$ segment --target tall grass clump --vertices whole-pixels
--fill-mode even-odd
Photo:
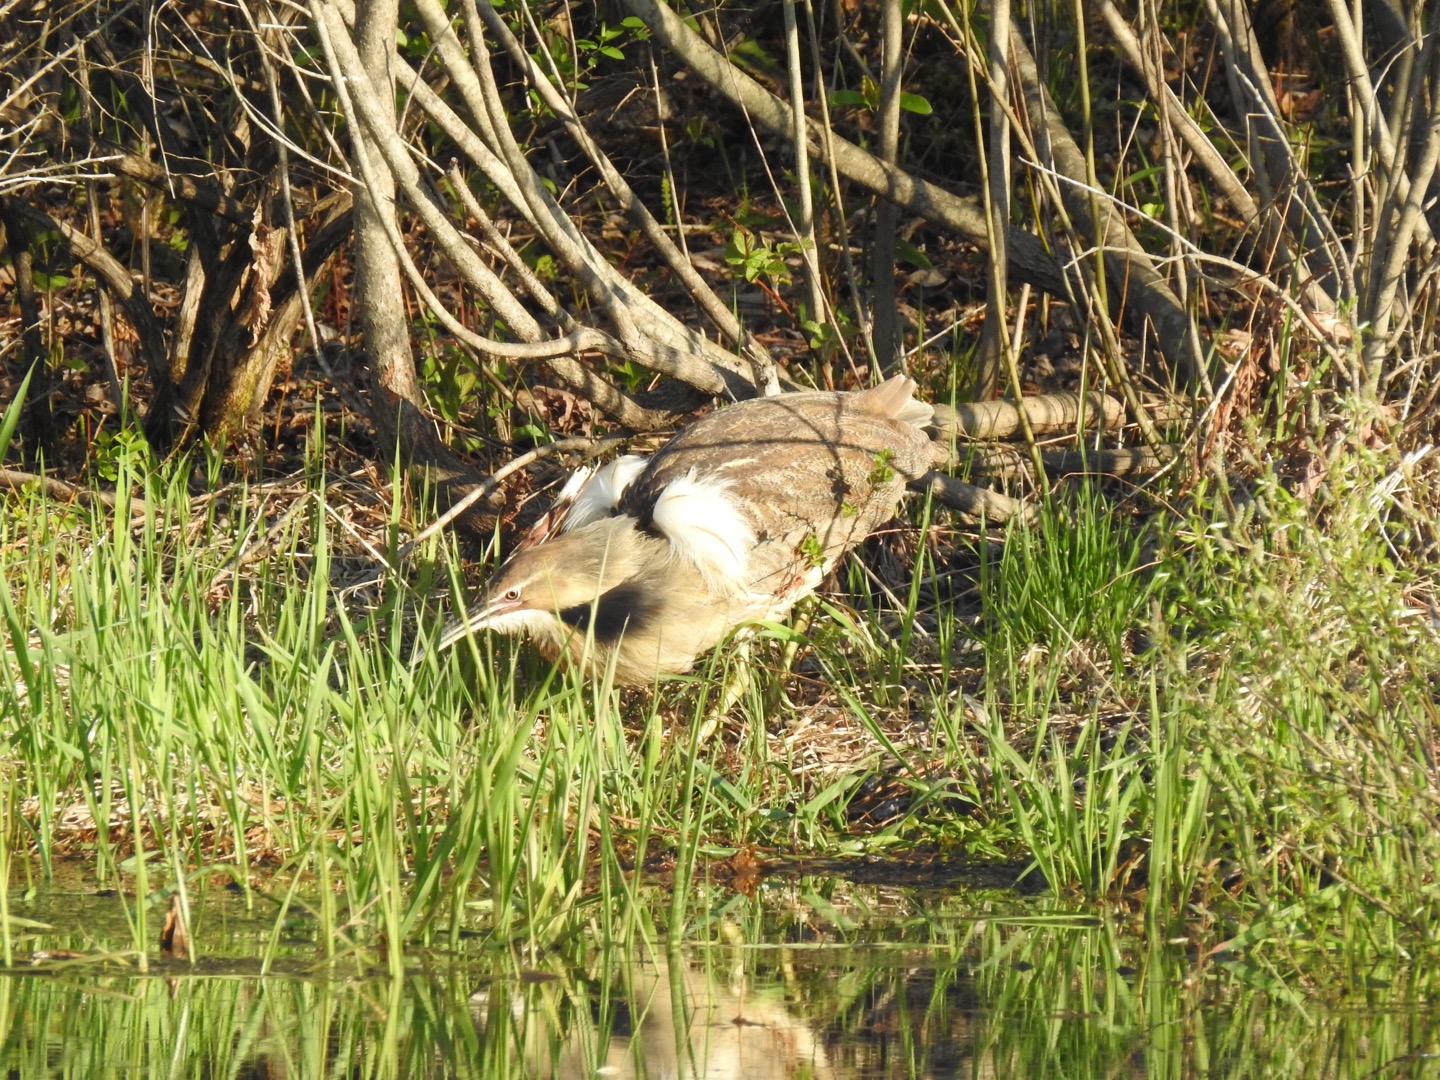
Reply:
[[[981,590],[987,601],[984,640],[993,658],[1012,657],[1038,646],[1065,655],[1080,649],[1088,661],[1123,667],[1128,651],[1128,640],[1141,620],[1154,579],[1141,568],[1145,532],[1090,483],[1082,483],[1066,496],[1044,500],[1033,522],[1022,520],[1011,526],[997,560],[981,561]]]
[[[1034,528],[1012,531],[991,578],[985,698],[976,718],[979,740],[954,752],[981,816],[1057,890],[1097,895],[1138,887],[1158,926],[1200,915],[1239,933],[1235,941],[1327,945],[1367,927],[1369,959],[1416,933],[1429,942],[1437,895],[1431,869],[1440,855],[1440,792],[1434,778],[1435,671],[1440,669],[1440,650],[1426,553],[1433,541],[1422,472],[1414,465],[1358,448],[1332,457],[1322,478],[1303,487],[1282,482],[1268,448],[1258,442],[1253,475],[1221,490],[1202,485],[1190,494],[1185,515],[1153,518],[1143,561],[1140,534],[1119,527],[1100,504],[1081,498],[1065,514],[1046,510]]]
[[[1241,893],[1277,940],[1328,945],[1366,926],[1366,956],[1395,951],[1398,937],[1428,942],[1437,910],[1433,867],[1440,856],[1440,805],[1435,777],[1435,672],[1440,669],[1440,638],[1433,613],[1429,560],[1433,540],[1424,475],[1412,465],[1358,450],[1335,457],[1307,498],[1264,471],[1223,526],[1200,516],[1175,533],[1171,561],[1184,567],[1183,588],[1172,590],[1163,614],[1166,699],[1191,756],[1184,783],[1209,785],[1209,853],[1215,878]],[[1235,505],[1233,491],[1208,503]]]
[[[396,572],[394,542],[411,514],[398,500],[362,528],[354,519],[367,504],[329,486],[338,479],[317,462],[280,482],[223,484],[200,496],[187,488],[193,463],[178,460],[138,474],[122,467],[117,489],[136,493],[130,514],[55,504],[36,492],[15,496],[0,519],[0,705],[4,734],[3,836],[11,874],[73,856],[90,861],[97,882],[135,890],[129,905],[137,950],[159,929],[155,909],[203,873],[221,873],[315,919],[330,955],[366,963],[377,940],[397,970],[405,942],[457,939],[476,930],[537,945],[575,931],[599,899],[606,915],[623,914],[624,870],[653,835],[680,849],[714,810],[685,740],[665,740],[653,710],[634,757],[613,690],[539,672],[517,683],[513,653],[482,641],[479,653],[416,657],[444,616],[405,587],[406,577],[435,578],[436,545]]]
[[[1141,683],[1131,664],[1158,579],[1153,566],[1144,565],[1148,530],[1117,511],[1092,485],[1082,484],[1047,499],[1032,522],[1012,524],[997,557],[982,552],[980,579],[985,608],[979,631],[986,661],[984,699],[977,717],[976,761],[959,761],[971,798],[999,830],[998,846],[1029,858],[1043,880],[1055,888],[1101,895],[1122,884],[1132,859],[1147,792]]]

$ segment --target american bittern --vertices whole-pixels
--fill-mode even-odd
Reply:
[[[782,619],[798,600],[814,591],[842,555],[894,514],[908,480],[926,472],[932,445],[922,428],[931,419],[931,406],[913,398],[914,382],[899,375],[871,389],[849,392],[800,392],[746,401],[717,410],[682,431],[648,459],[629,456],[571,477],[555,506],[495,574],[481,600],[443,632],[440,648],[476,629],[529,634],[544,655],[601,672],[611,665],[618,684],[648,684],[665,675],[682,673],[738,625]]]

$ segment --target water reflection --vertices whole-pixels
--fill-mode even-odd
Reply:
[[[526,1073],[538,1077],[578,1080],[599,1074],[624,1080],[639,1077],[673,1077],[754,1080],[782,1077],[828,1078],[843,1075],[830,1067],[822,1032],[793,1009],[774,986],[754,987],[741,971],[722,972],[699,966],[680,953],[672,953],[666,962],[639,961],[605,973],[616,981],[590,988],[563,987],[557,980],[550,993],[514,995],[506,988],[476,996],[481,1033],[513,1023],[525,1047]]]
[[[313,927],[287,927],[268,976],[258,971],[274,927],[225,896],[201,897],[203,965],[160,965],[143,977],[124,961],[73,960],[13,967],[0,982],[0,1069],[10,1076],[107,1077],[525,1077],[810,1078],[1124,1076],[1340,1077],[1429,1075],[1437,1069],[1433,977],[1411,970],[1367,971],[1353,998],[1318,980],[1304,992],[1263,978],[1263,963],[1219,965],[1193,944],[1150,936],[1118,919],[1054,909],[1007,895],[927,894],[804,880],[764,886],[754,898],[700,889],[683,945],[614,944],[634,922],[590,923],[549,949],[523,955],[468,937],[455,948],[413,949],[405,978],[390,978],[371,951],[349,951],[326,963]],[[101,909],[120,911],[118,898],[90,897],[91,911],[73,895],[61,897],[44,919],[43,903],[25,906],[24,916],[56,927],[32,932],[23,947],[88,956],[128,945],[123,917],[106,922]]]

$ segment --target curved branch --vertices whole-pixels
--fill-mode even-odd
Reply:
[[[337,67],[333,74],[338,92],[342,86],[354,110],[347,118],[363,130],[410,203],[443,252],[511,330],[525,342],[535,344],[544,336],[534,317],[509,292],[490,269],[463,240],[443,209],[435,204],[393,122],[387,124],[388,117],[368,71],[333,4],[325,3],[320,7]],[[477,348],[503,356],[508,354],[502,349],[475,344]]]
[[[615,271],[554,201],[511,134],[490,67],[480,16],[473,3],[465,4],[471,52],[468,56],[435,0],[420,0],[417,6],[435,43],[441,60],[470,112],[495,144],[487,148],[490,168],[503,168],[508,182],[500,189],[529,220],[558,259],[580,282],[614,327],[626,358],[716,395],[742,397],[754,395],[754,386],[738,359],[681,324]],[[427,99],[431,96],[417,94],[417,100]]]
[[[927,495],[935,501],[969,518],[994,522],[1004,522],[1016,517],[1027,518],[1034,512],[1022,501],[993,490],[961,481],[945,473],[931,471],[908,484],[910,490]]]
[[[160,385],[169,382],[170,366],[164,343],[164,336],[147,299],[139,290],[126,267],[111,255],[95,240],[69,225],[16,199],[3,197],[0,201],[0,210],[18,226],[27,226],[56,233],[73,256],[92,271],[124,308],[137,334],[150,376]]]
[[[584,269],[575,272],[584,279],[593,299],[611,312],[623,336],[618,340],[606,336],[606,351],[722,396],[741,398],[755,393],[744,365],[736,357],[673,318],[598,254],[545,190],[523,155],[513,163],[501,159],[420,77],[401,55],[391,54],[390,61],[418,105],[485,174],[507,200],[548,240],[558,228],[573,245],[568,251],[584,260]],[[504,138],[493,126],[481,81],[438,6],[421,4],[420,11],[431,22],[438,53],[454,83],[475,113],[477,125],[498,145]],[[548,365],[566,385],[583,393],[605,411],[630,427],[652,428],[670,418],[644,413],[616,390],[570,361],[558,358]],[[357,14],[352,0],[325,0],[318,6],[338,29],[338,22],[352,22]],[[386,158],[404,187],[408,150],[392,131]],[[643,315],[645,333],[624,333],[625,322]],[[448,250],[459,268],[480,260]],[[529,199],[511,164],[532,179]],[[428,192],[411,193],[406,196],[434,203]]]
[[[617,344],[604,332],[582,327],[559,339],[542,340],[538,324],[459,236],[419,182],[418,172],[393,126],[385,125],[384,113],[339,13],[328,3],[312,0],[317,27],[332,65],[337,94],[353,124],[362,125],[397,180],[408,193],[428,226],[433,222],[437,236],[449,234],[457,241],[445,251],[458,250],[457,265],[464,269],[478,267],[482,279],[493,280],[497,295],[506,301],[504,312],[518,311],[510,327],[533,340],[522,343],[499,342],[476,334],[452,315],[425,281],[404,243],[392,215],[379,214],[379,221],[413,288],[448,332],[478,352],[518,360],[546,360],[566,384],[580,391],[604,411],[628,426],[655,427],[669,419],[641,408],[615,388],[567,358],[575,352],[590,349],[613,355],[624,355]],[[366,155],[357,155],[368,189],[381,190],[372,172],[381,164]]]
[[[753,367],[757,386],[769,386],[774,378],[774,365],[769,355],[699,274],[686,256],[674,242],[579,120],[569,102],[545,75],[489,4],[479,10],[483,21],[518,66],[529,72],[531,85],[595,165],[607,187],[620,206],[635,222],[682,285],[717,329],[745,352]]]

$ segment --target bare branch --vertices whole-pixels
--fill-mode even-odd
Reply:
[[[1068,392],[1023,397],[1018,405],[1008,401],[989,401],[965,403],[956,406],[936,405],[934,426],[941,438],[960,438],[972,440],[1008,439],[1022,431],[1021,409],[1033,433],[1072,433],[1095,425],[1114,433],[1123,425],[1125,410],[1123,404],[1114,398],[1096,391],[1083,394]]]
[[[65,222],[60,221],[15,199],[0,197],[0,211],[11,217],[11,227],[30,227],[57,233],[73,256],[92,271],[124,308],[137,334],[149,374],[158,381],[169,380],[170,366],[164,343],[164,336],[146,297],[142,294],[128,270],[93,239]]]
[[[1081,235],[1103,247],[1108,278],[1113,281],[1125,304],[1132,304],[1155,325],[1158,346],[1184,384],[1202,388],[1207,382],[1203,349],[1194,323],[1125,222],[1109,201],[1090,198],[1089,171],[1083,154],[1062,121],[1023,38],[1015,31],[1011,36],[1012,67],[1023,97],[1038,153],[1062,175],[1075,183],[1060,186],[1059,198]]]
[[[1277,271],[1293,269],[1295,282],[1308,306],[1317,312],[1334,315],[1334,299],[1319,286],[1303,259],[1297,259],[1290,246],[1273,206],[1264,211],[1237,177],[1235,172],[1164,79],[1162,70],[1148,58],[1134,32],[1111,0],[1100,0],[1100,11],[1122,55],[1135,72],[1144,79],[1152,99],[1160,105],[1167,122],[1216,188],[1247,227],[1258,232],[1262,251],[1269,254]]]
[[[1220,44],[1229,62],[1225,67],[1235,106],[1248,123],[1250,163],[1265,200],[1282,208],[1295,248],[1307,258],[1317,258],[1323,266],[1320,284],[1328,293],[1343,298],[1355,296],[1355,283],[1346,275],[1344,262],[1338,256],[1343,249],[1310,183],[1295,158],[1294,152],[1280,119],[1279,107],[1243,0],[1206,0],[1206,5],[1220,33]]]
[[[579,120],[570,104],[515,38],[498,14],[488,4],[479,9],[482,19],[516,64],[530,71],[531,84],[600,172],[601,177],[621,207],[630,215],[683,286],[718,330],[740,347],[753,365],[756,385],[772,393],[778,389],[773,362],[768,354],[713,291],[647,208]]]
[[[1022,501],[992,490],[963,482],[954,477],[933,470],[908,485],[911,490],[924,494],[962,515],[971,519],[1002,523],[1018,517],[1024,519],[1034,512]]]
[[[943,227],[978,245],[986,245],[986,215],[976,199],[965,199],[884,162],[831,132],[822,132],[817,121],[808,122],[813,152],[833,162],[842,176],[898,204],[936,226]],[[790,108],[704,42],[676,13],[658,0],[623,0],[624,6],[647,23],[655,37],[718,92],[772,133],[782,137],[790,130]],[[1017,228],[1010,232],[1013,280],[1030,283],[1055,295],[1066,295],[1065,278],[1038,238]]]

